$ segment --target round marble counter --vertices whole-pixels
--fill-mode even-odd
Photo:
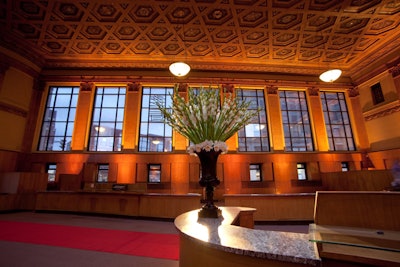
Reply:
[[[268,262],[274,262],[273,266],[319,266],[321,263],[315,244],[309,241],[309,235],[305,234],[286,232],[268,231],[251,229],[235,225],[240,219],[240,213],[252,212],[256,209],[240,207],[219,207],[222,211],[222,216],[218,218],[198,218],[198,209],[182,214],[175,219],[175,225],[180,233],[181,240],[181,251],[180,266],[202,266],[195,263],[203,260],[209,263],[208,266],[217,266],[221,267],[221,263],[225,260],[229,262],[230,254],[235,255],[237,263],[238,255],[244,257],[243,259],[247,266],[268,266]],[[204,250],[205,247],[208,252],[212,250],[224,252],[224,259],[218,259],[218,265],[212,263],[214,259],[205,260],[213,253],[207,253],[204,255],[198,254],[198,260],[194,251],[182,246],[187,244],[196,245],[198,250]],[[232,266],[233,261],[225,266]],[[250,261],[255,262],[255,264],[247,264]],[[188,242],[182,242],[185,238]],[[187,253],[192,255],[185,255]]]

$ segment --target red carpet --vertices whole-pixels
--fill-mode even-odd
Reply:
[[[114,230],[94,228],[57,225],[36,223],[0,221],[0,240],[54,246],[113,253],[156,258],[178,260],[179,256],[179,236],[176,234],[163,234]]]

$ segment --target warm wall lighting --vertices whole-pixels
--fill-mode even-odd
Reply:
[[[333,70],[329,70],[323,73],[319,76],[320,80],[321,80],[325,82],[332,82],[338,79],[341,75],[342,71],[339,69],[331,69]]]
[[[184,76],[188,74],[190,70],[191,69],[189,65],[183,62],[173,62],[169,67],[170,72],[174,75],[180,77]]]

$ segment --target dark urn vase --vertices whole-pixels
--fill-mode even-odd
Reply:
[[[209,151],[203,150],[199,151],[201,152],[196,152],[200,160],[201,166],[201,171],[202,175],[199,181],[200,186],[205,187],[206,194],[205,203],[202,208],[199,212],[199,217],[204,218],[217,218],[221,215],[221,211],[214,203],[213,195],[215,187],[221,184],[216,175],[217,171],[217,163],[218,157],[221,153],[221,151],[214,151],[213,149]]]

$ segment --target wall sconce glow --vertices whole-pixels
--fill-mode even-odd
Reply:
[[[180,77],[184,76],[188,74],[190,70],[191,69],[189,65],[183,62],[173,62],[169,67],[170,72],[174,75]]]
[[[329,70],[323,73],[319,76],[320,80],[321,80],[325,82],[332,82],[338,79],[341,75],[342,71],[339,69],[331,69],[333,70]]]
[[[153,140],[152,143],[156,145],[157,145],[161,142],[158,140]]]

